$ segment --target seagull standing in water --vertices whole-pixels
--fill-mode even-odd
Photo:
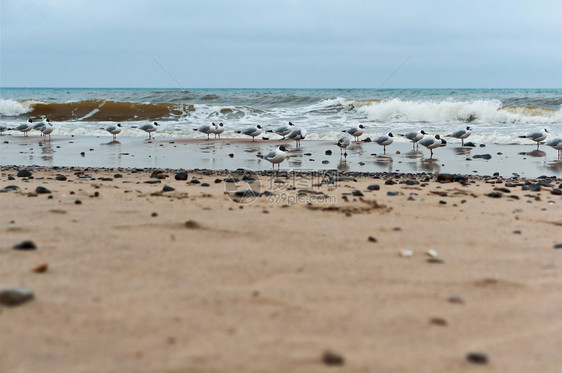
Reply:
[[[539,150],[539,146],[541,141],[545,140],[548,135],[548,130],[546,129],[542,129],[544,130],[532,132],[522,136],[519,136],[519,138],[527,138],[537,142],[537,150]]]
[[[461,139],[461,146],[464,146],[464,139],[465,139],[470,136],[472,131],[471,127],[467,126],[466,129],[462,129],[455,131],[449,135],[446,136],[449,137],[453,137],[459,139]]]
[[[215,125],[215,129],[213,133],[214,133],[215,137],[216,140],[217,136],[220,140],[220,136],[225,130],[223,123],[219,123],[218,125]]]
[[[259,125],[257,125],[253,127],[249,127],[243,130],[237,131],[235,131],[235,133],[247,135],[252,137],[252,141],[255,141],[255,137],[260,135],[262,132],[262,127]]]
[[[339,148],[340,146],[340,158],[342,154],[346,158],[347,156],[347,150],[346,152],[347,147],[351,144],[351,140],[349,136],[346,133],[339,138],[337,144]]]
[[[287,153],[286,148],[282,145],[281,145],[274,151],[268,153],[267,155],[263,156],[263,160],[264,159],[272,163],[273,167],[273,170],[275,170],[275,164],[279,165],[278,166],[278,172],[280,169],[280,163],[281,163],[286,159],[288,154]]]
[[[214,134],[216,129],[216,124],[214,123],[210,124],[206,124],[201,126],[197,129],[194,130],[203,133],[207,135],[207,140],[210,140],[210,134]]]
[[[277,128],[273,130],[269,130],[266,132],[272,132],[282,136],[282,140],[286,138],[284,137],[291,133],[292,130],[294,126],[295,125],[291,122],[289,122],[288,125],[284,125]]]
[[[546,145],[551,147],[554,149],[558,150],[558,158],[561,159],[562,157],[562,138],[556,138],[546,143]]]
[[[47,136],[48,134],[49,138],[49,142],[51,139],[51,134],[54,130],[55,128],[49,120],[47,118],[46,123],[46,124],[40,128],[42,135]]]
[[[379,137],[373,141],[379,145],[383,146],[383,152],[386,153],[386,146],[387,146],[393,143],[394,137],[392,133],[388,133],[388,135],[384,135]]]
[[[415,150],[416,145],[426,134],[427,133],[422,130],[418,131],[415,131],[404,134],[402,136],[407,138],[408,140],[412,141],[413,145],[413,149]]]
[[[429,149],[430,149],[431,154],[430,158],[432,158],[433,154],[433,149],[442,146],[442,140],[438,134],[433,137],[431,136],[426,136],[421,140],[419,142],[421,145]]]
[[[305,129],[294,129],[286,138],[290,140],[295,140],[296,142],[296,148],[300,147],[300,141],[306,138],[307,134],[307,130]]]
[[[105,130],[113,135],[113,141],[117,140],[116,139],[116,135],[120,133],[122,128],[120,123],[116,124],[118,125],[111,125],[105,128]]]
[[[343,131],[344,132],[346,132],[355,138],[356,141],[359,141],[359,137],[364,133],[364,126],[360,124],[360,125],[357,126]]]
[[[148,140],[152,139],[152,137],[151,133],[156,131],[157,130],[157,126],[159,126],[160,125],[156,122],[151,123],[153,124],[146,124],[140,127],[140,129],[148,133],[149,137]]]
[[[23,135],[26,136],[27,136],[27,132],[29,132],[33,127],[33,123],[32,119],[28,119],[26,123],[21,124],[16,127],[15,130],[19,131],[25,134]]]
[[[42,135],[44,135],[43,130],[46,126],[50,124],[50,120],[47,118],[46,117],[43,121],[35,123],[32,127],[33,130],[37,130],[41,132]]]

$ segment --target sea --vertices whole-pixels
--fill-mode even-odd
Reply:
[[[470,141],[481,143],[506,144],[528,144],[529,140],[517,137],[528,132],[546,128],[551,134],[549,138],[562,137],[562,89],[201,89],[59,88],[0,88],[0,123],[12,128],[29,119],[40,120],[48,117],[57,128],[51,136],[94,136],[107,135],[104,128],[110,124],[121,123],[124,129],[119,136],[146,136],[138,127],[144,124],[156,121],[159,125],[156,138],[206,138],[203,134],[193,130],[204,124],[223,123],[226,129],[222,137],[241,137],[233,131],[258,124],[268,130],[291,122],[308,130],[308,140],[334,140],[340,136],[343,129],[360,124],[366,127],[364,137],[373,137],[391,132],[396,134],[423,129],[426,133],[446,135],[454,130],[470,126],[473,131]],[[395,141],[407,141],[399,138]]]

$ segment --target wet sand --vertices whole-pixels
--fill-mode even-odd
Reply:
[[[561,242],[562,225],[560,179],[506,179],[476,176],[454,178],[455,182],[439,183],[433,175],[356,174],[292,175],[242,174],[210,170],[188,171],[188,180],[175,180],[176,171],[83,168],[30,168],[33,178],[15,176],[23,168],[1,167],[0,289],[19,285],[34,291],[34,299],[15,307],[0,305],[0,372],[54,371],[215,372],[233,371],[256,372],[384,371],[389,372],[417,371],[558,372],[561,366],[562,332],[562,250],[553,248]],[[11,248],[24,240],[32,240],[38,248],[24,252]],[[254,190],[242,194],[248,199],[239,201],[235,191]],[[44,273],[32,271],[44,263],[49,267]],[[50,193],[37,193],[37,187],[47,188]],[[231,176],[239,179],[238,183],[225,182]],[[175,189],[162,192],[164,185]]]
[[[208,141],[201,139],[156,139],[150,142],[142,137],[118,137],[118,141],[112,142],[110,136],[64,138],[54,137],[52,141],[46,142],[38,136],[29,137],[5,135],[1,137],[0,152],[0,165],[38,165],[47,166],[173,168],[193,169],[198,168],[217,169],[230,169],[243,168],[253,170],[265,170],[271,167],[269,163],[258,158],[257,154],[271,151],[280,144],[290,145],[290,159],[282,164],[282,170],[332,170],[368,172],[420,172],[492,175],[496,172],[505,177],[511,177],[514,173],[524,177],[553,176],[562,176],[562,160],[557,160],[557,151],[543,145],[538,152],[535,145],[508,145],[478,144],[474,147],[463,147],[455,140],[450,140],[447,146],[435,150],[433,159],[429,159],[429,150],[422,147],[417,151],[413,151],[411,143],[395,141],[384,155],[382,147],[374,143],[353,143],[348,149],[348,159],[345,163],[335,142],[317,141],[303,141],[301,148],[296,149],[293,142],[279,142],[273,135],[269,141],[244,139],[225,139]]]

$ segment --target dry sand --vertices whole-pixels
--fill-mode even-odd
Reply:
[[[246,204],[236,204],[225,193],[224,175],[189,174],[210,187],[174,180],[174,171],[159,184],[147,184],[151,173],[90,169],[75,176],[76,170],[33,169],[33,180],[15,177],[17,170],[3,166],[0,187],[15,185],[20,188],[0,194],[1,211],[0,288],[22,286],[32,290],[36,298],[17,307],[0,306],[0,372],[304,372],[337,371],[364,372],[459,372],[463,371],[526,372],[559,372],[562,362],[562,251],[552,248],[562,240],[562,196],[552,194],[550,186],[533,193],[514,186],[499,199],[486,196],[496,187],[506,187],[501,179],[477,180],[473,183],[438,183],[419,174],[420,185],[385,185],[384,180],[366,177],[318,186],[310,178],[284,179],[285,184],[264,182],[264,188],[275,193]],[[327,366],[322,357],[327,350],[343,358],[343,365]],[[485,353],[489,362],[479,366],[466,360],[469,352]],[[11,248],[23,240],[33,240],[38,249],[20,252]],[[436,251],[442,262],[428,263],[430,248]],[[31,269],[47,262],[48,271],[38,274]],[[52,193],[34,195],[37,186],[47,187]],[[401,250],[413,250],[413,257],[400,257]],[[54,180],[58,173],[67,176],[67,181]],[[303,187],[326,195],[300,192]],[[380,190],[368,191],[370,184],[379,184]],[[164,184],[176,190],[161,193]],[[352,190],[360,190],[364,196],[351,196]],[[551,181],[558,188],[561,180]]]

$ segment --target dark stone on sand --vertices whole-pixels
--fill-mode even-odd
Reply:
[[[56,175],[55,179],[58,181],[66,181],[67,179],[68,178],[64,175],[59,175],[61,174],[57,175]]]
[[[437,317],[433,317],[431,318],[430,319],[430,324],[440,326],[446,326],[448,325],[447,321],[443,318]]]
[[[188,178],[188,173],[183,171],[175,174],[175,180],[181,180],[186,181]]]
[[[375,184],[372,184],[368,186],[367,189],[369,190],[373,190],[375,191],[380,190],[380,186]]]
[[[13,247],[14,250],[26,251],[38,249],[35,243],[33,241],[29,240],[26,240],[19,243],[14,246]]]
[[[197,179],[195,178],[191,180],[190,183],[193,184],[198,184],[202,183]]]
[[[541,185],[537,184],[532,184],[530,185],[523,185],[522,188],[523,191],[528,191],[537,192],[541,190]]]
[[[217,184],[217,183],[221,183],[222,181],[222,179],[215,179],[214,183]]]
[[[176,189],[170,186],[166,185],[165,185],[162,190],[164,192],[168,192],[173,191]]]
[[[479,147],[483,148],[483,147],[487,146],[484,144],[480,144]]]
[[[208,183],[202,183],[201,186],[204,187],[210,187],[210,184]]]
[[[97,180],[104,181],[113,181],[114,179],[110,177],[102,177]]]
[[[500,192],[491,192],[487,194],[488,197],[493,198],[501,198],[503,194]]]
[[[116,179],[119,178],[123,178],[123,175],[118,173],[117,173],[112,176]]]
[[[447,204],[447,202],[443,200],[441,200],[440,199],[439,204],[443,204],[443,205]]]
[[[511,193],[511,190],[505,187],[498,187],[494,188],[494,191],[497,191],[505,193]]]
[[[325,153],[325,155],[332,155],[332,151],[330,150],[326,150]]]
[[[466,355],[466,359],[470,362],[474,364],[487,364],[489,360],[488,356],[484,353],[480,352],[470,352]]]
[[[224,179],[224,182],[231,183],[235,183],[241,180],[237,179],[239,178],[229,177]]]
[[[26,169],[18,171],[17,176],[18,177],[28,177],[32,176],[32,172],[29,170]]]
[[[453,182],[454,180],[454,176],[456,175],[446,173],[442,173],[437,176],[437,182]]]
[[[162,170],[155,170],[151,173],[150,177],[153,178],[157,178],[158,175],[162,173],[164,173],[164,171]]]
[[[80,154],[83,158],[85,156],[85,152],[81,152]]]
[[[15,180],[15,178],[14,177],[10,175],[9,177],[8,175],[8,180]]]
[[[465,302],[463,298],[461,296],[457,295],[451,295],[448,300],[450,303],[459,304],[464,304]]]
[[[15,185],[9,185],[7,186],[3,189],[10,190],[15,190],[19,189],[19,187]]]
[[[562,243],[558,243],[554,245],[553,248],[556,249],[562,249]]]
[[[373,141],[369,138],[371,137],[368,137],[364,139],[363,142],[368,143],[372,142]]]
[[[185,227],[189,229],[195,229],[200,227],[200,224],[193,220],[189,220],[185,222]]]
[[[429,258],[425,260],[427,261],[426,262],[434,264],[440,264],[445,262],[441,259],[437,258]]]
[[[362,191],[355,189],[357,190],[353,190],[352,193],[353,196],[357,196],[361,197],[365,195],[361,192]]]
[[[399,192],[395,191],[388,191],[387,194],[387,196],[395,196],[399,195]]]
[[[31,290],[21,287],[10,287],[12,288],[7,288],[0,291],[0,304],[7,306],[17,306],[26,303],[34,298],[34,294]]]
[[[473,159],[483,159],[488,160],[492,158],[493,157],[489,154],[478,154],[473,156]]]
[[[562,189],[552,189],[551,192],[551,194],[556,195],[562,195]]]
[[[75,203],[77,205],[78,205],[82,204],[81,200],[75,200],[74,204]]]
[[[387,179],[385,182],[385,185],[393,185],[397,183],[395,181],[391,179]]]
[[[459,175],[455,175],[453,179],[454,182],[465,183],[467,182],[467,178],[465,176]]]
[[[152,180],[148,180],[143,183],[151,184],[154,184],[161,183],[161,180],[159,179],[150,179]]]
[[[328,160],[324,160],[323,159],[322,164],[329,164],[329,161]]]
[[[420,182],[416,180],[412,180],[408,179],[410,180],[401,181],[400,184],[413,185],[419,185],[420,183]]]
[[[521,234],[522,233],[521,230],[515,230],[511,233],[516,234]]]
[[[339,366],[344,365],[345,361],[344,357],[338,354],[334,353],[330,351],[325,351],[322,356],[322,360],[325,365],[330,365]]]
[[[476,147],[476,145],[472,142],[465,142],[464,145],[466,147]]]
[[[377,241],[377,239],[375,237],[371,236],[369,236],[368,239],[369,243],[370,242],[376,243]]]
[[[235,196],[242,197],[259,197],[260,195],[260,193],[256,191],[249,189],[242,189],[244,190],[239,190],[235,192]]]
[[[243,181],[256,181],[256,180],[253,176],[249,175],[243,175],[242,180]]]

